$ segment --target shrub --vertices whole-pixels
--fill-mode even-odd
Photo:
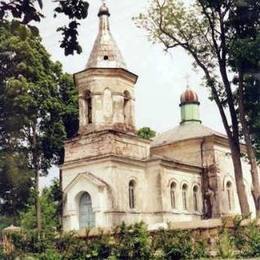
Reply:
[[[115,246],[114,244],[112,255],[111,257],[115,257],[121,259],[150,259],[151,255],[151,240],[148,233],[146,225],[142,222],[141,223],[137,223],[133,225],[128,226],[123,223],[120,227],[116,229]]]
[[[222,258],[234,258],[235,256],[236,249],[234,239],[226,229],[223,229],[220,234],[219,237],[219,239],[217,243],[218,255]]]
[[[198,258],[204,256],[205,252],[203,243],[197,242],[192,242],[192,236],[191,232],[187,231],[176,231],[160,230],[154,234],[153,241],[153,250],[157,259],[190,259],[195,257]],[[195,247],[199,245],[199,248]],[[160,254],[158,257],[158,252]]]
[[[240,253],[242,257],[260,257],[260,228],[255,224],[257,223],[253,222],[251,224],[244,228],[243,236],[244,240],[243,246],[241,248],[241,253]]]
[[[24,253],[29,254],[40,254],[44,253],[48,250],[50,249],[54,250],[55,249],[54,244],[54,238],[55,234],[51,233],[43,233],[39,235],[36,231],[25,231],[17,233],[12,233],[9,235],[12,242],[15,248],[15,254],[18,255],[23,255]]]
[[[207,242],[197,238],[193,243],[192,254],[192,258],[195,259],[207,258],[209,255],[209,253],[207,249]]]
[[[39,256],[38,254],[36,255],[37,259],[42,260],[60,260],[64,259],[60,253],[59,253],[54,249],[47,249],[46,252],[42,253]]]
[[[4,254],[2,245],[0,243],[0,259],[4,259]]]

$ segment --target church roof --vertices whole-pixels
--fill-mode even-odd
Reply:
[[[189,139],[204,137],[214,135],[220,136],[226,138],[228,138],[223,134],[212,129],[202,125],[203,124],[184,124],[176,127],[160,134],[154,138],[151,144],[152,147],[164,145],[173,143]]]
[[[105,3],[100,7],[98,15],[100,20],[99,31],[92,50],[89,59],[87,63],[86,68],[122,68],[126,69],[126,65],[123,58],[121,53],[110,31],[109,18],[110,15],[109,10]]]

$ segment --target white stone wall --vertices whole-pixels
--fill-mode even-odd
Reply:
[[[234,170],[231,156],[229,148],[219,145],[215,145],[214,147],[216,159],[217,166],[219,169],[219,176],[221,180],[221,187],[219,192],[221,197],[221,210],[222,214],[238,214],[241,212],[238,198],[237,193],[235,179]],[[252,178],[251,180],[250,166],[245,158],[242,158],[242,164],[244,181],[245,185],[251,212],[254,217],[255,215],[255,208],[253,198],[251,192]],[[234,194],[233,201],[234,205],[232,209],[233,210],[229,210],[228,203],[226,185],[227,181],[230,181],[234,190]]]
[[[192,202],[188,202],[188,210],[183,210],[181,204],[181,184],[186,182],[188,186],[188,194],[187,201],[192,200],[192,188],[195,183],[200,187],[200,173],[190,172],[172,169],[167,169],[159,164],[159,162],[147,167],[145,162],[136,164],[127,159],[122,159],[122,161],[116,161],[108,159],[105,160],[77,163],[63,167],[63,188],[65,196],[64,219],[64,230],[67,231],[73,229],[77,230],[79,226],[79,198],[84,191],[89,193],[92,199],[93,207],[96,217],[96,227],[108,227],[121,224],[123,221],[129,224],[141,221],[151,224],[165,223],[173,221],[179,221],[201,219],[201,196],[199,200],[199,211],[194,213]],[[129,198],[128,185],[131,180],[134,180],[136,184],[135,195],[135,208],[130,210],[129,203]],[[173,210],[171,205],[169,185],[172,180],[176,180],[176,192],[177,208]]]

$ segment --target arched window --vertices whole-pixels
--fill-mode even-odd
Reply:
[[[129,205],[130,209],[134,209],[135,207],[135,185],[136,187],[135,182],[136,181],[132,180],[129,183]]]
[[[176,183],[174,182],[172,182],[170,188],[170,194],[171,204],[171,208],[174,209],[176,208]]]
[[[87,120],[88,124],[91,124],[92,122],[92,98],[91,93],[88,89],[85,93],[86,110]]]
[[[130,113],[131,115],[130,101],[131,97],[129,92],[128,91],[124,91],[124,105],[123,109],[124,117],[124,121],[125,123],[129,123]]]
[[[226,184],[227,195],[228,201],[228,206],[229,210],[232,210],[233,206],[232,204],[233,192],[232,184],[229,180]]]
[[[198,211],[198,190],[199,192],[198,186],[194,186],[193,189],[193,201],[194,211]]]
[[[187,184],[183,184],[182,189],[182,193],[183,207],[184,210],[187,210],[188,206],[187,208],[187,192],[188,188]]]
[[[91,196],[86,192],[85,192],[81,195],[79,203],[79,228],[94,227],[95,225],[95,215],[93,211],[92,204]]]

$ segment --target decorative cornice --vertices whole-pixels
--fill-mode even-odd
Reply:
[[[110,77],[112,76],[117,77],[121,77],[129,81],[134,84],[137,82],[138,76],[135,74],[123,68],[88,68],[86,69],[81,71],[74,74],[73,75],[74,81],[76,84],[76,77],[81,76],[79,75],[90,76],[105,76]],[[85,74],[87,75],[84,75]]]

